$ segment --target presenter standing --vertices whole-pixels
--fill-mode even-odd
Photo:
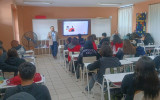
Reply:
[[[51,26],[50,29],[51,30],[48,34],[49,43],[53,57],[56,59],[57,57],[58,45],[58,41],[57,43],[58,39],[58,35],[56,31],[54,30],[54,26]]]

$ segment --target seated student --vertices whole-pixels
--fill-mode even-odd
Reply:
[[[100,42],[98,47],[100,48],[103,43],[103,42],[108,41],[106,42],[110,43],[110,41],[107,37],[107,34],[106,33],[102,33],[102,40]]]
[[[83,64],[82,60],[83,62],[83,57],[89,57],[96,56],[97,60],[101,57],[100,56],[98,52],[93,48],[93,45],[91,41],[89,40],[88,39],[84,45],[84,48],[83,49],[80,53],[78,59],[78,64],[79,64]],[[77,69],[77,78],[79,78],[79,67],[75,69]],[[82,65],[82,66],[83,66],[84,65]]]
[[[81,46],[79,43],[78,39],[74,37],[72,40],[71,44],[72,45],[68,46],[68,51],[71,52],[80,52]],[[68,53],[68,61],[72,60],[71,59],[71,58]]]
[[[7,64],[15,66],[18,68],[20,64],[24,63],[26,61],[23,59],[19,58],[18,54],[16,50],[17,49],[11,48],[13,49],[9,49],[7,54],[8,56],[7,60],[6,61]]]
[[[7,89],[4,97],[4,100],[8,100],[6,99],[13,95],[17,93],[24,92],[26,92],[30,94],[34,97],[37,99],[35,100],[51,100],[51,97],[47,87],[44,85],[39,85],[35,83],[33,83],[33,78],[36,72],[36,67],[32,64],[28,62],[24,62],[26,63],[21,64],[18,69],[20,78],[21,78],[21,85],[19,85],[15,87]]]
[[[93,87],[96,80],[97,81],[98,81],[101,85],[103,80],[103,76],[105,73],[105,69],[108,68],[117,67],[121,65],[121,63],[120,63],[118,58],[114,57],[113,58],[113,53],[111,47],[107,45],[102,45],[101,49],[100,50],[100,55],[103,57],[101,58],[97,61],[87,66],[88,70],[93,71],[91,70],[99,69],[98,73],[97,74],[93,74],[91,79],[89,83],[89,90],[90,92]],[[87,91],[88,91],[88,86],[84,89]]]
[[[68,48],[71,44],[72,38],[70,37],[68,37],[66,42],[68,43],[66,45],[65,43],[64,50],[68,50]]]
[[[25,54],[25,50],[26,51],[24,47],[17,42],[19,41],[13,40],[11,43],[12,48],[15,48],[17,50],[18,54],[22,55]]]
[[[142,36],[143,39],[142,39],[144,43],[144,45],[154,44],[154,40],[150,34],[148,33],[147,33],[143,35]]]
[[[134,95],[136,92],[137,91],[143,91],[144,93],[144,99],[134,99],[137,100],[158,100],[160,99],[156,99],[160,97],[159,92],[160,94],[160,82],[158,78],[158,75],[155,69],[154,63],[152,59],[148,57],[144,56],[141,58],[140,58],[136,64],[135,68],[135,72],[133,74],[129,74],[125,76],[122,82],[121,89],[123,94],[126,94],[126,96],[125,100],[133,100],[134,96]]]
[[[136,53],[136,47],[133,46],[131,42],[127,39],[126,38],[123,42],[123,48],[124,58],[127,58],[134,57],[134,56]]]
[[[144,56],[146,54],[144,48],[144,47],[139,46],[137,47],[136,48],[136,52],[135,57]]]
[[[78,34],[79,43],[83,48],[84,43],[85,45],[85,41],[81,36],[81,34]]]
[[[92,36],[88,36],[87,40],[90,40],[92,43],[94,50],[98,51],[97,50],[97,47],[94,40],[94,36],[90,35]]]
[[[120,59],[121,60],[122,59],[124,54],[123,54],[122,50],[123,46],[123,44],[122,40],[119,35],[114,35],[113,40],[111,43],[111,46],[113,51],[113,55]]]
[[[0,70],[2,70],[4,72],[17,72],[18,70],[16,66],[12,66],[5,63],[5,61],[7,57],[6,53],[3,52],[3,48],[1,46],[0,49]]]
[[[119,38],[120,36],[121,35],[117,32],[119,31],[117,29],[112,35],[110,38],[111,43],[113,41],[114,35],[119,35]]]

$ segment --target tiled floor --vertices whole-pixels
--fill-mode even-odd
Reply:
[[[41,73],[41,74],[45,75],[46,80],[46,84],[50,92],[52,99],[53,100],[100,100],[100,88],[97,92],[97,88],[94,97],[91,93],[88,97],[87,93],[83,93],[86,83],[82,83],[79,79],[77,83],[76,80],[73,73],[72,75],[71,72],[67,72],[64,67],[64,63],[62,59],[61,61],[59,57],[56,61],[51,55],[39,55],[41,56],[37,56],[36,60],[37,72]],[[98,88],[100,87],[95,87]]]

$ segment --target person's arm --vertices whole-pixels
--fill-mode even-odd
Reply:
[[[51,39],[51,33],[49,31],[47,38],[50,39]]]
[[[87,68],[87,69],[91,71],[96,69],[99,68],[100,68],[100,60],[97,60],[99,61],[95,61],[94,63],[88,65]]]

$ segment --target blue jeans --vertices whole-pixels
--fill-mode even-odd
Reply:
[[[89,82],[89,91],[91,91],[91,89],[92,89],[94,85],[97,80],[97,74],[93,74]],[[85,90],[88,91],[88,86],[86,86]]]
[[[57,56],[58,46],[58,42],[54,41],[53,43],[54,44],[50,46],[53,57],[56,57]]]

